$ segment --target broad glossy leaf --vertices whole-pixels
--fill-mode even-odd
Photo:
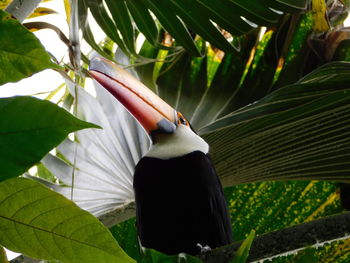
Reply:
[[[102,262],[129,263],[136,262],[126,255],[124,251],[120,248],[108,229],[103,226],[100,221],[87,212],[79,208],[76,204],[39,183],[25,178],[14,178],[0,183],[0,244],[8,248],[13,251],[20,252],[32,257],[36,258],[52,260],[60,260],[63,262]]]
[[[60,67],[52,62],[51,61],[49,55],[45,50],[38,39],[15,19],[9,14],[1,10],[0,11],[0,30],[1,34],[0,43],[0,62],[1,66],[0,71],[0,85],[9,82],[14,82],[38,72],[47,68],[60,69]]]
[[[0,181],[12,177],[20,175],[33,165],[41,160],[47,152],[57,145],[71,132],[86,128],[97,128],[98,126],[80,120],[76,118],[68,112],[54,104],[50,102],[37,99],[36,98],[23,96],[23,97],[0,98],[0,164],[1,170]]]
[[[348,63],[333,63],[320,68],[304,78],[296,84],[287,86],[274,92],[255,103],[226,116],[201,129],[200,132],[210,145],[213,159],[225,185],[230,185],[245,182],[268,180],[314,179],[333,180],[347,180],[350,169],[349,156],[348,150],[350,146],[348,117],[349,111],[350,91],[347,87],[350,67]]]

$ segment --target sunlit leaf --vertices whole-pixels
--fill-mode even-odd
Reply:
[[[314,30],[317,34],[318,33],[324,32],[330,29],[330,27],[327,15],[327,11],[326,2],[323,0],[312,0],[312,9],[314,26]]]
[[[13,251],[20,252],[35,258],[46,259],[56,259],[65,262],[95,262],[122,263],[135,262],[122,251],[115,240],[107,229],[97,219],[87,212],[79,208],[76,204],[55,192],[32,180],[21,178],[14,178],[0,183],[0,244],[8,248]]]
[[[66,17],[68,24],[70,23],[71,12],[71,8],[70,1],[68,0],[64,0],[64,5],[65,9]]]
[[[14,82],[47,68],[60,69],[60,67],[52,62],[48,54],[43,47],[38,39],[15,19],[5,12],[0,9],[0,30],[1,34],[0,43],[0,64],[2,65],[0,69],[0,85],[1,85],[7,82]]]
[[[41,7],[39,7],[34,10],[34,11],[28,18],[40,17],[41,16],[52,14],[56,14],[58,13],[54,10],[49,8]]]
[[[1,0],[0,3],[0,9],[4,9],[11,1],[12,0]]]

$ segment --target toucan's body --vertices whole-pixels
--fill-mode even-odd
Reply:
[[[209,156],[199,151],[195,151],[186,155],[165,160],[149,157],[142,158],[136,167],[134,179],[135,198],[137,206],[137,226],[140,239],[143,246],[153,248],[164,253],[173,254],[184,252],[194,255],[200,252],[198,244],[213,248],[225,245],[231,242],[231,225],[228,217],[227,208],[219,179],[216,174]]]
[[[151,91],[123,70],[103,59],[93,60],[90,66],[90,74],[122,103],[139,122],[152,139],[153,143],[148,153],[140,160],[135,169],[134,182],[138,233],[142,245],[169,254],[175,254],[183,252],[191,254],[198,254],[203,246],[213,248],[229,244],[232,240],[231,224],[221,184],[208,154],[209,148],[207,143],[193,131],[185,117],[178,113]]]

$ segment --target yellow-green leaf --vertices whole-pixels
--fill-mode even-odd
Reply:
[[[52,14],[56,14],[57,12],[55,10],[48,8],[43,7],[39,7],[34,10],[34,11],[28,18],[40,17],[41,16]]]
[[[79,208],[76,204],[57,193],[47,188],[41,184],[35,181],[23,178],[14,178],[0,183],[0,244],[14,251],[22,253],[34,258],[53,260],[59,260],[65,263],[131,263],[135,262],[120,247],[107,228],[96,218],[87,212]]]

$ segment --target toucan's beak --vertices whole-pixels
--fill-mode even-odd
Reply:
[[[124,105],[127,109],[138,121],[144,128],[147,133],[151,135],[158,132],[163,133],[172,133],[176,130],[177,114],[175,110],[139,81],[126,71],[106,59],[100,58],[96,58],[91,60],[89,69],[91,77],[97,81],[115,97],[119,101]]]

